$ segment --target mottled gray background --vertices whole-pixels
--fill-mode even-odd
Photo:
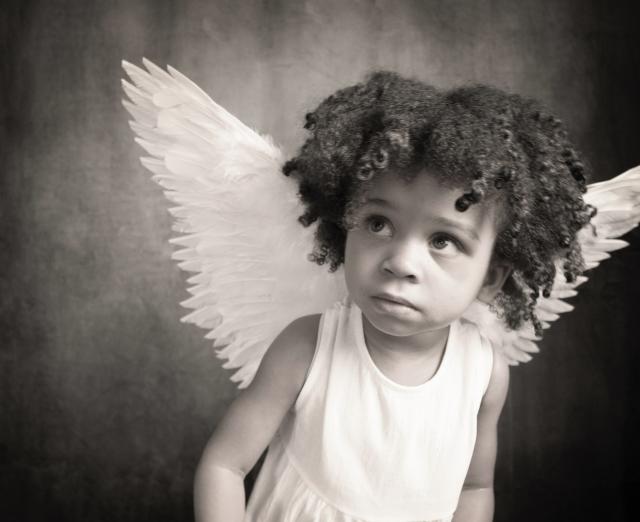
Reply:
[[[186,297],[184,277],[170,261],[169,220],[162,194],[142,168],[120,101],[121,58],[137,63],[144,57],[177,67],[248,124],[270,134],[290,152],[302,143],[302,114],[335,89],[358,80],[372,68],[389,68],[443,86],[478,80],[540,98],[567,122],[576,142],[592,163],[595,180],[606,179],[640,162],[637,134],[640,57],[635,2],[526,0],[463,1],[83,1],[3,2],[0,23],[1,141],[0,274],[0,520],[162,521],[190,520],[192,475],[204,444],[235,392],[201,332],[177,321],[185,311],[176,303]],[[640,234],[633,232],[632,246],[598,269],[575,302],[577,310],[548,332],[540,356],[512,372],[512,386],[500,427],[501,439],[496,481],[498,521],[569,520],[629,520],[636,500],[624,491],[638,484],[638,323]]]

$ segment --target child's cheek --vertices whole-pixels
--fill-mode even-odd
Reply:
[[[345,274],[348,283],[356,284],[360,280],[365,280],[370,279],[375,270],[375,266],[377,262],[377,257],[375,253],[375,249],[371,243],[371,239],[362,231],[355,230],[348,233],[345,248]]]

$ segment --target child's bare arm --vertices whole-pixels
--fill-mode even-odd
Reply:
[[[497,423],[507,394],[509,379],[509,371],[507,363],[501,355],[494,352],[494,360],[492,372],[488,388],[485,394],[478,414],[477,433],[476,441],[472,458],[454,517],[453,522],[489,522],[493,519],[494,505],[494,495],[493,486],[495,462],[497,449]]]
[[[253,466],[273,437],[284,416],[295,401],[302,386],[314,352],[320,315],[313,315],[300,318],[290,324],[274,341],[265,355],[258,371],[250,386],[239,394],[215,430],[202,455],[195,478],[194,494],[196,521],[201,522],[228,521],[242,521],[245,512],[244,476]]]

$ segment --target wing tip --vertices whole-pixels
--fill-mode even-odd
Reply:
[[[134,64],[123,59],[122,61],[121,59],[121,65],[125,72],[131,77],[131,76],[144,71]]]

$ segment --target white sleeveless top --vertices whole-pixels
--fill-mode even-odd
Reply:
[[[285,418],[269,449],[247,507],[245,521],[273,522],[450,521],[454,513],[474,448],[478,410],[492,371],[493,357],[491,348],[480,336],[474,325],[458,321],[452,324],[440,367],[430,380],[418,386],[401,385],[387,378],[375,365],[366,348],[360,309],[348,299],[329,308],[321,318],[316,349],[305,383],[295,403]]]

